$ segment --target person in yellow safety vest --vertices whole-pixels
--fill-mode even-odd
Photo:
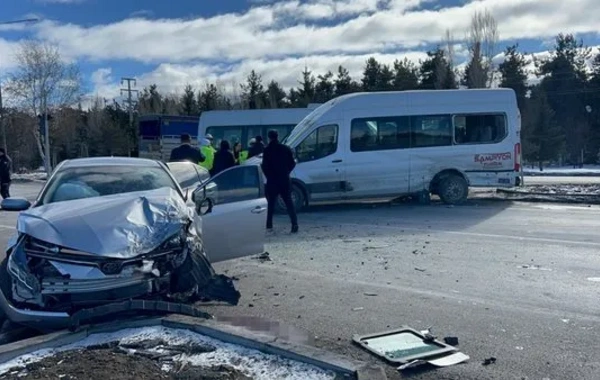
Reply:
[[[201,145],[200,149],[201,153],[205,156],[205,161],[200,163],[200,167],[201,166],[208,170],[212,170],[214,159],[214,155],[216,151],[209,140],[205,138],[203,140],[202,138],[200,145]]]
[[[249,151],[256,142],[255,138],[253,138],[249,141],[248,145],[248,149],[244,150],[241,151],[239,157],[239,163],[241,164],[247,160],[248,159]]]

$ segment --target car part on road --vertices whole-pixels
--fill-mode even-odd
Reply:
[[[470,359],[467,355],[459,352],[456,348],[437,340],[431,333],[430,329],[420,332],[409,327],[404,327],[394,330],[361,336],[357,335],[353,336],[353,341],[362,348],[383,359],[393,364],[402,364],[398,369],[401,370],[408,369],[418,364],[427,363],[441,367],[460,363]]]
[[[468,197],[468,183],[463,177],[456,174],[449,174],[440,180],[438,191],[438,195],[444,203],[452,205],[456,205],[464,203]]]

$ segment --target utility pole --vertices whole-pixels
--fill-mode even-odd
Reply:
[[[121,78],[121,86],[126,82],[128,88],[119,90],[122,96],[125,91],[127,94],[127,99],[124,101],[127,103],[127,107],[129,115],[129,120],[130,134],[134,129],[133,122],[134,108],[136,103],[133,99],[133,95],[135,92],[136,98],[139,91],[132,88],[132,81],[135,88],[137,79],[124,77],[125,78]],[[129,149],[129,154],[131,154],[131,146]]]

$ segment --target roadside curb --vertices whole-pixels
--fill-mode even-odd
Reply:
[[[506,198],[507,200],[520,201],[537,202],[558,203],[581,204],[600,204],[600,195],[596,194],[554,194],[535,192],[527,192],[523,191],[497,188],[496,191],[497,194],[502,194],[506,196],[510,196],[515,198]]]
[[[75,332],[64,330],[23,340],[0,346],[0,363],[6,362],[28,353],[43,349],[54,348],[77,342],[93,334],[114,332],[122,329],[158,326],[163,326],[169,328],[189,330],[223,342],[236,345],[318,367],[322,369],[335,372],[348,379],[365,380],[388,380],[382,367],[368,364],[363,362],[352,360],[331,352],[319,348],[290,342],[269,334],[259,333],[245,328],[214,320],[208,320],[179,315],[170,315],[163,318],[150,318],[115,322],[97,325],[83,326]]]

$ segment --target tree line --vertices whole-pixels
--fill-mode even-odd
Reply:
[[[448,31],[442,44],[427,52],[427,57],[417,64],[400,57],[390,65],[379,62],[373,57],[366,60],[361,78],[353,78],[345,67],[340,65],[335,72],[314,73],[307,66],[299,75],[298,85],[286,90],[276,80],[265,80],[253,69],[239,88],[228,89],[221,83],[210,83],[198,89],[188,84],[179,95],[160,92],[155,83],[140,91],[135,107],[133,124],[129,117],[128,104],[96,97],[88,110],[81,107],[81,77],[76,65],[62,62],[57,46],[28,40],[17,53],[18,69],[10,75],[4,89],[16,102],[3,109],[3,138],[16,168],[31,168],[40,166],[45,155],[42,147],[44,136],[37,116],[47,109],[51,109],[50,134],[52,162],[74,157],[108,155],[135,155],[138,140],[136,123],[137,117],[154,114],[198,116],[204,111],[218,110],[306,107],[310,103],[322,103],[341,95],[362,91],[403,91],[407,90],[506,87],[515,90],[521,115],[523,152],[525,161],[541,166],[548,162],[558,161],[574,165],[598,163],[600,151],[600,51],[592,51],[572,34],[559,34],[549,55],[539,58],[521,51],[518,45],[506,46],[500,65],[493,64],[498,38],[496,22],[488,12],[474,13],[466,38],[469,57],[463,71],[456,68],[452,34]],[[534,73],[527,70],[533,63]]]

